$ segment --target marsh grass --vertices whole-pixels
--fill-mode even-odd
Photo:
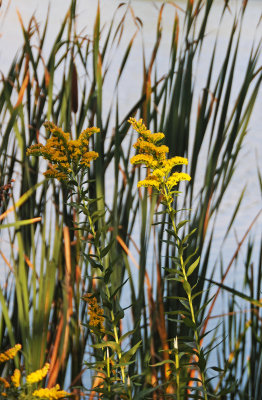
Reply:
[[[92,36],[78,35],[75,25],[77,1],[73,0],[47,57],[43,56],[49,17],[40,29],[34,16],[26,28],[20,18],[24,41],[23,48],[11,65],[7,76],[2,78],[0,97],[1,129],[0,156],[0,187],[7,185],[13,177],[18,200],[7,196],[1,206],[1,228],[5,225],[10,247],[10,257],[2,262],[13,268],[4,286],[1,282],[0,298],[1,302],[0,341],[1,347],[6,348],[20,342],[23,347],[23,364],[28,373],[42,367],[46,359],[50,360],[50,371],[47,384],[50,388],[57,382],[64,386],[68,369],[72,386],[81,386],[85,351],[92,338],[81,324],[87,314],[87,304],[80,299],[85,292],[92,292],[92,284],[88,276],[93,273],[90,263],[80,257],[80,248],[88,254],[89,248],[86,232],[76,229],[77,217],[73,206],[67,203],[68,189],[59,184],[43,182],[38,158],[26,158],[26,149],[33,144],[40,142],[44,133],[42,126],[46,120],[51,120],[76,137],[86,127],[96,125],[102,132],[94,138],[90,146],[101,155],[88,173],[90,198],[98,198],[97,211],[107,211],[95,224],[107,243],[113,242],[109,252],[110,259],[114,260],[111,278],[112,291],[119,288],[119,299],[127,276],[130,293],[130,310],[132,327],[131,347],[142,341],[136,353],[136,363],[130,366],[130,375],[139,374],[142,387],[157,387],[160,391],[148,395],[160,399],[165,396],[158,386],[167,381],[168,375],[165,363],[156,367],[148,366],[167,359],[171,338],[192,335],[192,329],[167,318],[168,313],[180,309],[179,300],[173,296],[183,297],[181,284],[164,279],[170,267],[170,257],[176,255],[175,250],[164,242],[172,239],[165,230],[166,215],[154,213],[162,210],[158,198],[136,188],[136,183],[143,171],[139,168],[131,168],[129,163],[132,140],[128,138],[129,131],[128,116],[139,115],[155,132],[164,130],[171,157],[177,155],[189,158],[189,173],[193,179],[187,187],[182,207],[190,210],[189,223],[181,228],[184,237],[196,227],[197,231],[185,253],[186,258],[197,249],[200,257],[200,269],[191,275],[192,282],[198,281],[199,291],[206,290],[195,299],[201,322],[208,315],[205,325],[208,330],[209,306],[201,308],[208,300],[208,290],[213,279],[211,252],[215,228],[225,193],[229,189],[262,79],[261,67],[258,63],[262,43],[255,44],[247,55],[246,70],[236,89],[232,87],[236,77],[236,64],[246,3],[242,4],[232,24],[231,34],[218,71],[214,69],[217,46],[217,40],[210,51],[211,57],[205,69],[206,82],[202,92],[196,94],[194,71],[203,48],[208,20],[214,0],[187,2],[183,20],[175,11],[169,65],[164,76],[159,77],[157,65],[162,36],[163,13],[166,8],[175,9],[171,4],[161,4],[156,29],[156,40],[148,61],[144,49],[142,84],[135,103],[124,117],[119,114],[117,89],[137,37],[141,34],[142,21],[136,18],[130,4],[121,5],[111,23],[102,30],[98,5]],[[223,319],[224,337],[231,330],[231,342],[224,341],[220,365],[226,371],[217,385],[210,383],[209,392],[215,394],[234,383],[236,376],[241,378],[236,394],[240,400],[248,394],[259,399],[261,359],[255,356],[260,348],[260,275],[261,255],[254,268],[251,259],[253,242],[250,238],[247,257],[246,289],[248,293],[244,299],[251,315],[236,312],[234,299],[229,305],[228,316]],[[110,66],[109,60],[115,45],[122,41],[126,18],[132,18],[135,34],[124,47],[110,107],[104,105],[104,88]],[[208,159],[201,167],[205,172],[201,188],[196,179],[200,151],[205,140],[209,141]],[[112,201],[108,201],[105,177],[111,167],[113,171]],[[231,230],[243,198],[242,192],[232,212],[232,218],[225,232],[225,238]],[[222,280],[216,283],[222,290],[233,294],[235,299],[240,296],[240,292],[226,286]],[[153,239],[156,255],[153,265],[149,265],[149,245]],[[12,226],[7,226],[5,211],[12,206],[14,202]],[[139,268],[137,280],[132,279],[133,258]],[[226,2],[220,16],[221,21],[229,10]],[[157,279],[154,285],[148,272],[150,267]],[[192,106],[195,96],[199,99],[197,112]],[[131,249],[133,242],[138,249],[138,259]],[[134,237],[134,231],[138,225],[140,233]],[[75,389],[76,396],[80,396],[80,389]],[[245,362],[248,351],[250,362]],[[237,249],[232,260],[237,259]],[[194,146],[189,152],[190,141]],[[229,352],[232,360],[228,362]],[[41,223],[35,219],[41,217]]]

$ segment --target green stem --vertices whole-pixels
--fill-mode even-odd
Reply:
[[[109,350],[107,346],[105,353],[107,368],[107,377],[109,378],[109,382],[111,382],[110,381],[110,363]],[[108,391],[111,392],[111,387],[110,383],[108,384]]]
[[[117,344],[119,344],[119,338],[117,330],[115,323],[115,316],[113,310],[111,310],[111,317],[113,325],[114,337]],[[125,370],[124,366],[121,366],[121,373],[123,382],[125,385],[126,379],[125,374]],[[107,296],[110,297],[110,291],[108,286],[106,283],[105,287],[106,287]],[[121,361],[122,354],[121,351],[117,351],[118,357],[119,357],[119,361]]]
[[[174,341],[175,356],[176,372],[176,382],[177,386],[176,390],[177,390],[176,396],[177,400],[180,400],[180,379],[179,362],[179,356],[178,347],[177,336]]]
[[[132,400],[132,390],[131,385],[130,378],[128,375],[127,379],[128,393],[129,400]]]
[[[92,234],[94,238],[96,237],[96,233],[93,221],[90,214],[88,206],[86,202],[81,195],[81,189],[79,185],[78,186],[78,191],[80,199],[87,213],[88,220],[91,231]],[[113,326],[114,337],[117,344],[119,345],[119,338],[116,325],[115,324],[115,317],[113,309],[110,312],[112,322]],[[122,380],[125,385],[126,382],[126,378],[124,365],[120,367],[121,370]],[[102,261],[101,254],[99,246],[95,246],[96,248],[96,252],[98,256],[99,262],[102,266]],[[109,300],[110,296],[110,290],[108,284],[105,284],[106,293]],[[117,352],[119,360],[120,362],[121,360],[122,354],[121,350],[118,350]]]
[[[187,277],[186,270],[184,265],[183,254],[183,249],[180,241],[177,237],[177,246],[178,244],[181,271],[182,271],[185,282],[189,283]],[[195,312],[194,311],[192,298],[191,293],[191,289],[190,287],[190,291],[186,291],[188,299],[191,315],[192,322],[194,323],[194,326],[196,326]],[[177,234],[177,230],[174,219],[173,213],[173,209],[170,204],[169,202],[168,204],[168,213],[171,220],[173,229],[175,234]],[[196,344],[198,354],[200,355],[201,350],[201,346],[200,346],[198,333],[196,328],[194,328],[194,333]],[[202,382],[202,386],[204,390],[204,396],[205,400],[208,400],[207,395],[206,388],[204,372],[200,371]],[[170,196],[169,191],[168,192],[166,186],[164,186],[164,195],[167,200]]]

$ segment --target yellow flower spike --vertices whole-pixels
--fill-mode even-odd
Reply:
[[[138,122],[135,118],[131,117],[130,117],[128,121],[132,126],[134,130],[138,131],[140,134],[140,130],[143,131],[147,130],[146,126],[143,124],[143,120],[141,118]]]
[[[183,180],[190,180],[191,178],[187,173],[175,172],[170,176],[174,167],[181,165],[187,165],[188,161],[186,158],[177,156],[168,160],[166,157],[170,149],[166,146],[157,144],[161,140],[166,136],[162,132],[156,133],[151,133],[151,131],[147,129],[142,120],[137,121],[133,118],[130,118],[129,121],[134,129],[140,134],[134,146],[139,153],[131,158],[131,163],[135,165],[143,164],[151,170],[145,180],[138,181],[137,187],[154,187],[162,194],[165,201],[169,204],[171,203],[173,199],[171,191],[173,187]]]
[[[43,125],[51,132],[51,137],[46,141],[46,145],[38,144],[31,146],[27,151],[27,155],[40,156],[49,161],[49,169],[43,174],[48,178],[55,178],[61,181],[69,181],[72,177],[72,172],[79,172],[79,166],[81,170],[90,167],[90,162],[96,159],[100,155],[93,151],[89,151],[89,139],[91,135],[100,131],[98,128],[94,127],[88,128],[81,133],[78,139],[74,140],[70,140],[70,133],[66,133],[60,128],[51,122],[47,122]]]
[[[185,180],[190,181],[191,179],[191,178],[188,174],[184,173],[174,172],[171,177],[166,181],[166,185],[168,188],[170,190],[181,181]]]
[[[90,162],[98,158],[99,156],[99,154],[97,152],[93,151],[89,151],[82,155],[82,160],[80,162],[81,165],[84,165],[88,167],[90,166]]]
[[[26,381],[29,385],[30,384],[36,383],[42,380],[47,374],[49,370],[50,364],[48,363],[46,363],[43,368],[35,371],[30,374],[26,377]]]
[[[163,169],[165,172],[165,174],[169,174],[175,166],[182,165],[186,165],[188,164],[188,160],[186,158],[177,156],[165,161],[163,165]]]
[[[82,153],[80,148],[81,144],[80,140],[70,140],[68,143],[68,149],[70,156],[71,159],[77,163],[80,158]]]
[[[13,384],[15,387],[19,387],[20,386],[21,374],[20,370],[19,369],[15,369],[15,370],[12,376],[11,375],[11,380]]]
[[[83,300],[87,302],[88,303],[88,307],[89,323],[90,327],[97,327],[101,332],[105,332],[104,321],[104,310],[98,305],[96,297],[94,297],[92,293],[88,293],[83,296]]]
[[[81,134],[79,136],[79,140],[84,140],[82,139],[88,138],[94,134],[95,133],[99,133],[100,131],[100,129],[96,127],[90,127],[81,132]]]
[[[152,167],[157,166],[157,164],[154,160],[154,158],[152,155],[146,154],[138,154],[134,156],[130,159],[131,164],[137,165],[140,164],[144,164],[148,167],[154,168]]]
[[[60,390],[60,386],[57,384],[56,386],[49,389],[47,388],[42,388],[33,392],[33,396],[41,398],[54,399],[58,399],[63,398],[69,396],[71,396],[71,394],[63,390]]]
[[[155,176],[151,175],[152,176],[149,176],[145,179],[138,182],[137,187],[155,187],[158,191],[161,183]]]
[[[160,184],[162,180],[163,181],[165,180],[163,179],[165,176],[166,175],[164,169],[158,168],[156,169],[154,169],[154,176],[157,177],[157,178],[160,182]]]
[[[146,131],[141,132],[141,134],[145,140],[146,140],[154,144],[155,144],[165,138],[165,137],[164,133],[160,132],[156,133],[150,133],[152,132],[148,130]]]
[[[138,121],[135,120],[135,118],[131,118],[127,121],[131,123],[133,127],[143,138],[145,140],[148,142],[155,144],[160,141],[165,137],[164,133],[160,132],[156,133],[152,133],[150,130],[149,131],[143,123],[142,119],[141,119]]]
[[[55,178],[59,180],[65,180],[65,182],[68,178],[68,175],[67,177],[66,173],[58,171],[55,165],[51,167],[43,174],[47,177],[45,178],[51,178],[49,179]]]
[[[56,126],[53,122],[49,121],[45,121],[47,122],[43,122],[45,123],[43,124],[45,128],[51,132],[52,132],[52,130],[56,128]]]
[[[44,123],[44,126],[54,135],[52,136],[61,140],[65,147],[67,147],[67,143],[70,138],[70,133],[65,133],[61,128],[57,126],[54,123],[50,122],[46,122],[48,123]]]
[[[156,156],[157,157],[162,154],[170,152],[168,147],[164,145],[158,146],[150,142],[144,140],[140,138],[139,137],[136,143],[135,143],[133,147],[137,149],[141,153],[150,154],[155,157]]]
[[[2,363],[14,358],[19,350],[21,350],[22,346],[20,344],[16,344],[13,348],[11,348],[3,353],[0,353],[0,363]]]
[[[28,148],[26,154],[29,155],[40,155],[41,150],[44,146],[40,143],[38,144],[36,144],[29,147],[31,148]]]

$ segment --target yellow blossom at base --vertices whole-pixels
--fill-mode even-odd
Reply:
[[[13,384],[15,387],[19,387],[20,385],[21,373],[19,369],[15,369],[15,370],[12,376],[11,375],[11,380]]]
[[[16,344],[13,348],[11,348],[3,353],[0,353],[0,363],[2,363],[14,358],[15,357],[17,353],[22,347],[20,344]]]
[[[36,389],[33,393],[33,396],[41,398],[53,399],[57,399],[64,398],[71,395],[71,394],[63,390],[60,390],[60,386],[57,384],[56,386],[49,389],[48,388],[44,388],[37,390]]]
[[[33,372],[26,377],[26,382],[30,384],[32,384],[41,381],[47,374],[49,370],[50,364],[48,363],[46,363],[43,368]]]

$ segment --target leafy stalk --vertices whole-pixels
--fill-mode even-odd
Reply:
[[[99,242],[97,239],[97,234],[94,222],[89,208],[88,201],[86,201],[86,197],[79,183],[77,183],[77,193],[79,198],[78,202],[83,207],[84,211],[87,216],[89,224],[90,231],[93,237],[95,249],[99,265],[103,268],[103,272],[105,272],[104,264],[100,249]],[[116,318],[114,313],[113,306],[110,310],[111,319],[113,327],[114,338],[117,345],[117,352],[120,363],[121,362],[122,352],[120,344],[119,337],[116,324]],[[104,282],[106,295],[107,295],[107,300],[110,301],[111,294],[109,285],[103,280],[101,281]],[[125,367],[122,365],[120,366],[121,370],[122,380],[125,385],[126,382],[126,376]],[[74,176],[76,183],[78,177]],[[108,361],[108,356],[106,352],[106,357]]]
[[[183,281],[183,287],[187,295],[190,309],[191,317],[193,324],[193,328],[196,346],[199,359],[201,358],[201,348],[197,326],[197,323],[194,310],[192,295],[192,289],[190,284],[188,280],[188,273],[186,270],[183,254],[184,250],[184,246],[183,246],[185,242],[178,237],[176,224],[175,223],[175,211],[170,202],[167,202],[167,211],[172,224],[172,226],[176,239],[177,246],[179,257],[180,262],[180,266],[183,278],[182,283]],[[205,400],[208,400],[205,379],[205,374],[200,367],[200,371],[203,389],[204,395]],[[166,186],[163,187],[166,199],[169,199],[172,195],[170,189]],[[199,258],[198,261],[194,266],[198,266]]]
[[[192,273],[199,263],[199,258],[188,267],[187,271],[183,255],[186,242],[190,234],[181,240],[178,235],[178,229],[175,222],[175,216],[177,212],[173,207],[174,197],[178,195],[178,191],[173,188],[181,181],[192,179],[188,174],[182,172],[172,171],[180,165],[187,165],[187,159],[182,157],[174,157],[167,160],[167,155],[169,148],[161,143],[165,136],[163,132],[151,133],[143,123],[142,119],[138,121],[131,117],[129,120],[133,127],[140,135],[134,145],[138,152],[130,161],[136,165],[144,164],[148,169],[148,173],[146,178],[138,182],[138,187],[146,187],[155,188],[161,196],[162,203],[165,207],[170,219],[173,231],[168,230],[168,233],[172,235],[175,239],[179,257],[179,269],[174,270],[178,278],[174,278],[181,282],[187,295],[191,319],[191,326],[193,327],[195,343],[197,348],[198,364],[200,370],[202,387],[205,400],[207,400],[207,395],[204,371],[205,369],[205,362],[199,339],[196,316],[194,311],[191,286],[188,280],[188,276]],[[180,383],[177,376],[177,393],[180,392]],[[178,360],[176,356],[176,364],[178,364]],[[175,348],[175,356],[177,350]]]

